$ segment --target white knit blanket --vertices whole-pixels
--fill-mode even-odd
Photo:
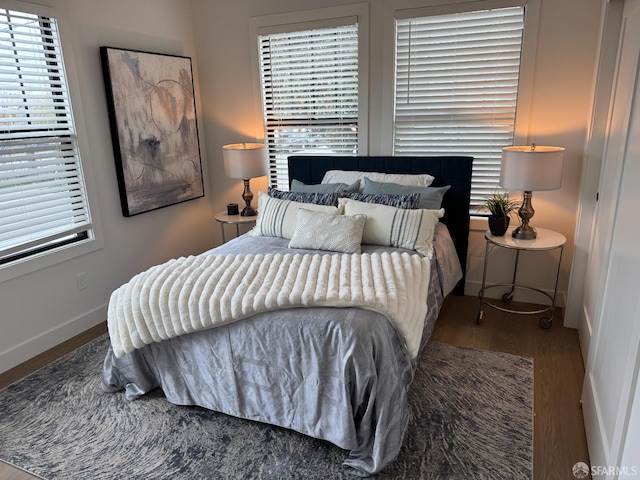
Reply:
[[[139,274],[113,292],[108,306],[108,328],[115,356],[120,357],[147,344],[222,325],[266,311],[299,307],[325,306],[336,307],[358,307],[376,311],[386,316],[395,328],[412,358],[417,356],[427,310],[427,295],[431,261],[418,255],[406,253],[384,253],[343,255],[261,254],[197,256],[175,259]]]

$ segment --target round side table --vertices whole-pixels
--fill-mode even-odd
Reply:
[[[481,322],[483,315],[483,306],[486,305],[492,308],[505,312],[519,314],[541,314],[549,312],[548,316],[542,317],[539,322],[540,327],[547,329],[552,326],[554,309],[555,309],[559,276],[564,246],[566,242],[566,237],[557,232],[537,227],[537,238],[530,240],[521,240],[512,237],[513,227],[508,229],[504,236],[494,236],[488,230],[485,234],[486,242],[482,286],[478,294],[480,302],[477,318],[477,325]],[[538,288],[523,285],[516,283],[519,256],[521,251],[545,251],[560,249],[553,296]],[[499,287],[510,287],[510,291],[502,295],[502,303],[509,304],[513,299],[515,288],[531,290],[541,293],[549,299],[551,303],[548,307],[532,310],[516,310],[494,303],[488,302],[485,298],[486,290]],[[486,285],[486,277],[489,260],[489,249],[491,245],[516,251],[516,256],[512,282],[489,285]]]
[[[240,236],[239,226],[241,225],[255,223],[258,216],[241,216],[240,214],[234,215],[228,215],[226,211],[222,211],[215,215],[215,220],[220,223],[223,243],[226,243],[225,229],[224,228],[225,224],[229,225],[235,225],[236,229],[236,236]]]

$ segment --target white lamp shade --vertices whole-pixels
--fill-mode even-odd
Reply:
[[[500,185],[507,189],[530,191],[552,190],[560,188],[562,179],[564,148],[560,147],[542,146],[512,146],[503,148],[500,177]]]
[[[223,146],[223,157],[225,168],[225,173],[229,178],[242,179],[248,179],[263,176],[267,174],[266,161],[266,149],[264,144],[252,143],[239,143],[237,144],[231,144]]]

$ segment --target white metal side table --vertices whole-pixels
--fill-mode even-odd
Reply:
[[[220,223],[222,235],[223,243],[226,243],[225,228],[224,229],[225,224],[229,225],[235,225],[236,229],[236,236],[239,236],[240,232],[239,227],[241,225],[248,224],[256,222],[257,216],[241,216],[240,214],[234,215],[228,215],[226,211],[222,211],[215,215],[215,220]]]
[[[550,313],[539,320],[540,327],[546,329],[552,327],[554,308],[555,310],[559,276],[566,237],[558,232],[540,228],[536,228],[537,238],[530,240],[521,240],[512,237],[513,228],[509,228],[504,236],[493,236],[489,230],[485,234],[486,242],[482,286],[478,294],[480,301],[476,324],[480,324],[483,317],[483,306],[485,305],[504,312],[529,315]],[[559,248],[559,256],[553,295],[538,288],[524,285],[517,283],[517,275],[519,256],[522,251],[547,251]],[[537,291],[547,297],[551,302],[549,306],[532,310],[516,310],[485,300],[485,291],[496,287],[510,287],[510,291],[502,295],[502,303],[509,304],[513,299],[515,288]],[[513,274],[513,279],[511,283],[505,283],[486,285],[486,278],[489,255],[489,250],[492,245],[501,248],[515,250],[516,256]]]

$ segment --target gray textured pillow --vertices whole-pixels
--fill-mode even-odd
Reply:
[[[293,179],[291,183],[291,191],[296,192],[319,193],[351,192],[359,192],[359,180],[351,185],[343,183],[319,184],[311,185],[307,185],[295,179]]]
[[[414,209],[418,208],[420,198],[420,194],[416,193],[409,195],[379,194],[351,193],[340,193],[336,195],[340,198],[347,198],[367,203],[371,203],[385,205],[403,209]]]
[[[306,203],[320,205],[328,205],[337,206],[338,193],[320,193],[302,192],[282,191],[268,186],[268,195],[274,198],[302,203]]]
[[[367,218],[366,215],[355,215],[351,216],[339,215],[333,215],[326,213],[307,210],[301,207],[297,212],[295,228],[289,244],[289,248],[297,248],[332,251],[347,253],[360,253],[362,237]]]
[[[366,178],[364,179],[365,185],[362,193],[371,194],[385,194],[408,195],[415,193],[420,194],[420,200],[418,204],[418,208],[436,210],[441,208],[444,195],[452,186],[432,187],[409,186],[393,183],[386,183],[376,182]]]

